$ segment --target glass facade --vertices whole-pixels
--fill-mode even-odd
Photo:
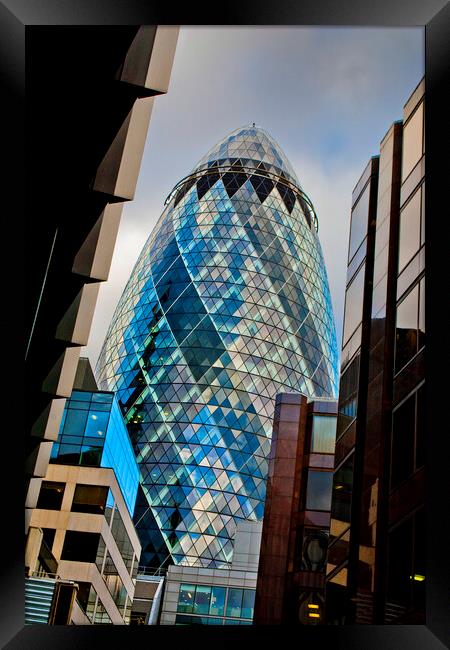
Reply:
[[[53,444],[50,463],[83,465],[112,468],[114,472],[130,514],[133,514],[139,480],[139,472],[132,446],[117,403],[112,392],[73,391],[66,404],[57,441]]]
[[[329,287],[319,240],[315,213],[292,168],[275,141],[262,128],[249,126],[236,130],[211,149],[188,176],[175,187],[158,222],[143,249],[117,307],[100,354],[96,374],[101,388],[116,391],[140,467],[142,489],[174,561],[216,567],[231,561],[233,533],[238,519],[262,519],[275,395],[281,391],[297,391],[310,396],[331,397],[337,395],[337,348]],[[143,548],[142,564],[151,563],[153,558]]]
[[[193,624],[212,625],[235,624],[252,624],[254,610],[255,590],[249,589],[203,585],[181,584],[179,594],[177,609],[176,624]]]

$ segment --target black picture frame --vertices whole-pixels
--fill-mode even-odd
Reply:
[[[449,26],[450,8],[444,0],[362,1],[311,0],[294,3],[287,0],[221,4],[218,15],[213,17],[199,5],[186,4],[178,11],[143,0],[39,0],[4,0],[0,4],[0,30],[3,53],[1,60],[4,86],[9,92],[2,147],[6,176],[4,199],[3,241],[16,244],[9,246],[10,257],[3,256],[3,295],[5,314],[0,324],[7,367],[18,370],[15,380],[7,373],[10,394],[3,403],[4,443],[3,470],[12,469],[9,479],[2,482],[3,551],[0,574],[0,639],[3,647],[10,649],[39,648],[84,648],[119,644],[186,644],[205,641],[227,646],[235,642],[278,644],[289,634],[290,643],[322,643],[345,649],[437,649],[449,646],[448,601],[448,563],[449,529],[448,502],[448,428],[445,417],[446,385],[441,379],[448,356],[447,327],[442,310],[448,301],[447,276],[448,245],[443,235],[446,219],[444,192],[448,183],[448,173],[445,131],[448,121],[448,112]],[[274,628],[223,627],[218,635],[214,628],[158,627],[80,627],[24,626],[23,607],[23,462],[18,434],[20,411],[26,399],[26,377],[21,376],[17,352],[13,339],[20,310],[17,279],[23,264],[20,259],[20,241],[26,234],[26,217],[17,218],[23,203],[23,170],[26,133],[24,129],[25,101],[25,52],[27,30],[38,25],[123,25],[140,24],[202,24],[376,26],[425,26],[426,146],[427,150],[426,191],[426,220],[427,264],[426,325],[428,330],[426,371],[427,419],[427,626],[382,626]],[[45,202],[37,199],[35,219],[44,217]]]

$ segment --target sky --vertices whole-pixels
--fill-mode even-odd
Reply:
[[[155,99],[134,200],[125,203],[108,281],[101,283],[89,340],[81,355],[89,357],[94,367],[115,308],[141,250],[164,208],[164,201],[176,183],[190,172],[197,162],[214,144],[236,128],[254,122],[272,135],[286,155],[297,174],[303,189],[312,201],[319,220],[319,234],[326,265],[334,313],[339,352],[341,345],[351,199],[352,191],[371,156],[379,154],[379,144],[392,123],[402,118],[404,104],[424,74],[424,28],[267,27],[187,26],[180,29],[168,93]]]

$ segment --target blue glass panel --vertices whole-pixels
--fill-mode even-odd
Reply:
[[[63,435],[83,435],[85,428],[88,415],[88,412],[83,410],[76,410],[68,409],[66,415],[64,424]]]

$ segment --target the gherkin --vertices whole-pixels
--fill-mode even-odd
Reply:
[[[97,375],[102,388],[116,391],[140,466],[142,490],[148,502],[136,518],[143,547],[142,564],[158,564],[156,533],[160,530],[174,561],[212,567],[230,561],[233,536],[238,519],[262,519],[275,396],[280,391],[297,391],[314,397],[336,397],[338,360],[333,314],[325,266],[318,237],[316,215],[291,166],[271,135],[255,125],[238,129],[219,142],[173,190],[159,220],[142,251],[116,309],[98,361]]]

